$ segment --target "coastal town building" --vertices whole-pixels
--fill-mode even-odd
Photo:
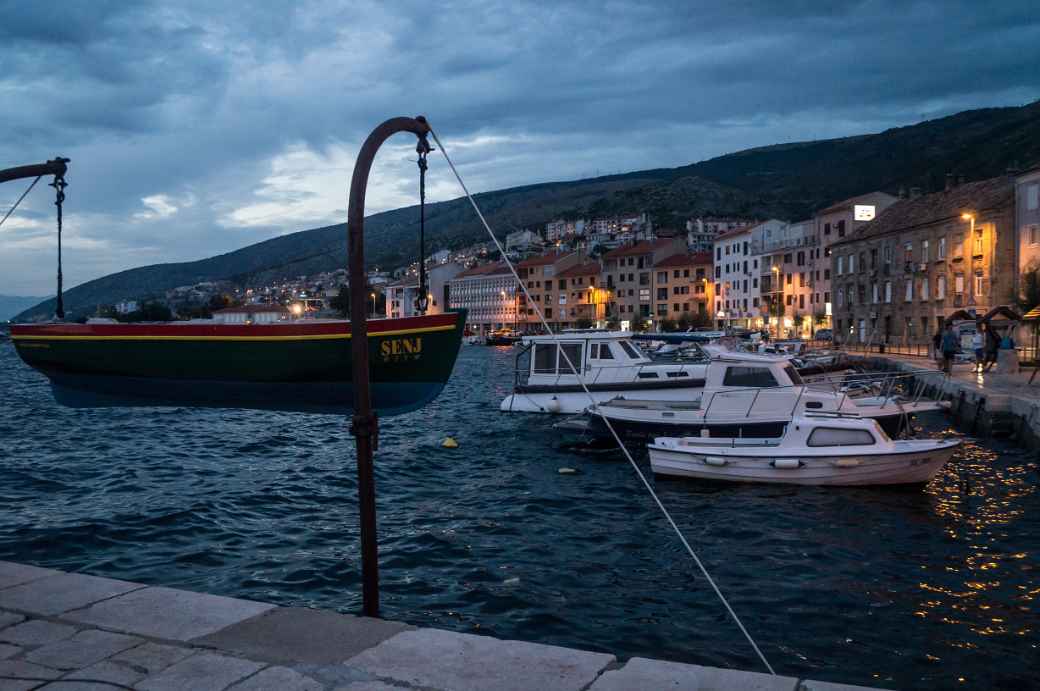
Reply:
[[[518,254],[523,254],[535,251],[540,251],[543,245],[542,237],[538,233],[525,229],[506,234],[505,250],[508,252],[514,252]]]
[[[879,216],[888,208],[899,200],[896,196],[880,191],[875,191],[846,199],[835,203],[817,212],[814,217],[815,231],[817,243],[809,254],[809,264],[814,305],[822,305],[824,309],[824,322],[818,326],[832,328],[833,294],[831,287],[831,272],[832,268],[831,247],[834,243],[842,240]]]
[[[467,309],[467,327],[474,333],[483,335],[495,329],[512,327],[517,321],[516,281],[505,262],[500,261],[474,267],[461,272],[448,282],[448,296],[451,309]]]
[[[782,221],[771,220],[755,226],[740,228],[719,235],[714,242],[714,296],[715,302],[714,317],[719,327],[744,328],[760,328],[763,322],[760,310],[760,273],[759,258],[752,255],[752,240],[757,228],[759,234],[764,233],[763,225],[771,228],[784,226]]]
[[[706,252],[711,253],[714,248],[714,242],[717,236],[731,231],[756,225],[758,221],[750,219],[705,217],[699,218],[686,220],[687,244],[690,251],[695,253]]]
[[[620,321],[623,329],[632,328],[637,320],[650,320],[653,313],[653,277],[654,265],[665,258],[686,251],[685,241],[681,238],[665,238],[651,241],[643,241],[609,251],[602,256],[603,275],[607,289],[611,291],[607,311],[608,318],[613,317]]]
[[[662,258],[653,265],[654,284],[653,289],[653,318],[657,324],[664,320],[697,322],[703,324],[711,323],[711,290],[714,284],[712,274],[713,263],[711,252],[692,253],[684,251]]]
[[[556,311],[555,328],[563,329],[595,326],[600,327],[605,326],[606,312],[609,295],[607,289],[601,287],[601,264],[597,261],[583,258],[579,262],[557,272],[555,283]]]
[[[1002,176],[981,181],[956,185],[950,181],[944,191],[895,202],[873,220],[831,243],[835,336],[839,341],[866,343],[928,343],[946,318],[961,310],[971,314],[983,314],[995,306],[1011,303],[1015,298],[1016,246],[1018,242],[1014,211],[1015,183],[1010,177]]]
[[[813,258],[818,247],[818,237],[815,231],[815,221],[811,219],[789,224],[773,221],[757,225],[752,234],[752,253],[759,258],[761,304],[765,326],[774,337],[781,338],[798,337],[809,338],[816,327],[823,327],[827,313],[823,304],[817,304],[815,296]]]
[[[273,323],[289,319],[293,315],[288,308],[279,304],[249,304],[241,306],[229,307],[213,312],[213,320],[219,323],[228,324],[258,324]]]
[[[584,257],[578,253],[562,253],[553,251],[538,255],[530,256],[517,264],[517,271],[531,297],[530,303],[522,290],[510,295],[510,299],[515,299],[522,325],[529,331],[540,331],[542,327],[536,308],[540,310],[546,321],[552,326],[560,323],[561,319],[557,274],[583,261]]]
[[[1016,246],[1018,278],[1015,291],[1017,295],[1029,302],[1040,298],[1040,291],[1040,242],[1040,164],[1018,175],[1015,181],[1015,197],[1017,240]],[[1029,304],[1027,310],[1037,305]]]

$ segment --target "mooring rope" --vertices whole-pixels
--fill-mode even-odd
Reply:
[[[37,183],[42,176],[42,175],[36,177],[26,190],[22,194],[3,218],[0,222],[0,227],[7,220]]]
[[[610,422],[600,409],[587,386],[579,368],[574,365],[564,348],[560,347],[559,338],[551,328],[517,272],[468,189],[442,143],[431,128],[430,133],[473,208],[526,297],[529,305],[532,305],[543,327],[556,343],[559,351],[563,356],[570,368],[576,375],[579,383],[639,478],[693,560],[770,674],[776,674],[772,667],[697,555],[672,517],[661,501]]]

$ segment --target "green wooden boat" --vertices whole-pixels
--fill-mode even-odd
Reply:
[[[351,335],[349,320],[302,320],[265,324],[223,324],[197,320],[186,322],[131,324],[101,323],[76,324],[58,323],[11,325],[11,337],[22,360],[48,377],[58,403],[73,407],[144,406],[229,407],[331,413],[349,413],[353,406]],[[447,383],[459,351],[465,322],[465,311],[434,315],[367,321],[373,407],[384,416],[415,410],[436,397]]]

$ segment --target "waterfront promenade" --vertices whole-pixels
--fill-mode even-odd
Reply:
[[[619,691],[681,689],[704,691],[853,691],[861,687],[639,658],[620,663],[613,655],[439,630],[312,609],[284,608],[264,603],[65,572],[0,561],[0,691],[111,691],[119,688],[146,691],[319,691],[331,688],[344,691],[455,690]]]

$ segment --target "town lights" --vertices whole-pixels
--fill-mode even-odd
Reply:
[[[299,303],[295,303],[291,305],[291,311],[294,316],[301,316],[303,312],[303,305]]]

